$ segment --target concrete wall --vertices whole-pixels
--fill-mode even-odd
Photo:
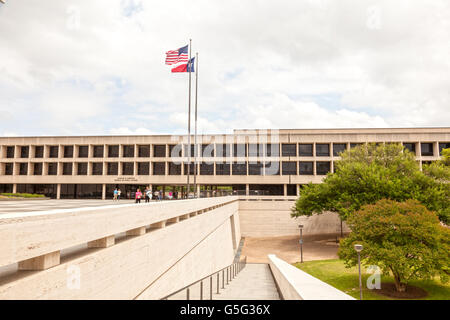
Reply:
[[[61,210],[56,212],[36,213],[8,216],[0,220],[0,266],[18,262],[20,266],[26,259],[29,271],[21,270],[0,279],[0,299],[157,299],[201,278],[232,263],[234,255],[233,244],[240,240],[240,231],[235,230],[233,239],[230,217],[234,216],[233,221],[238,221],[238,204],[235,197],[186,200],[136,205],[122,205],[82,210]],[[89,241],[90,247],[59,257],[59,251],[74,245],[79,245]],[[102,241],[112,235],[115,235],[111,243]],[[118,237],[117,233],[128,231],[128,236]],[[50,267],[41,263],[42,261],[51,263]]]
[[[298,224],[304,224],[303,235],[332,234],[340,233],[340,220],[337,214],[331,212],[308,217],[291,218],[291,209],[295,204],[296,197],[266,196],[251,196],[249,197],[241,196],[239,203],[239,212],[241,232],[243,237],[271,237],[295,235],[299,235],[299,231]],[[344,232],[350,232],[344,222],[343,227]]]
[[[286,262],[278,258],[274,255],[269,255],[269,265],[280,292],[284,300],[355,300],[354,298],[324,282],[308,274]]]

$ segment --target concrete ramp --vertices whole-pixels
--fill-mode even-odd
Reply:
[[[213,300],[278,300],[280,299],[275,282],[268,264],[247,264],[245,268],[236,276],[227,287],[218,294],[213,294]]]

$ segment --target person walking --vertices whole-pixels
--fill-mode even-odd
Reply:
[[[121,193],[120,187],[117,191],[117,201],[121,200],[120,199]]]
[[[154,195],[155,195],[155,199],[158,200],[160,200],[159,195],[159,191],[157,190],[155,190]]]
[[[136,203],[140,203],[141,197],[142,197],[142,193],[139,188],[138,188],[135,194],[135,197]]]
[[[151,192],[146,186],[145,193],[145,201],[146,203],[150,202]]]
[[[118,193],[118,191],[116,187],[113,192],[113,201],[117,201]]]

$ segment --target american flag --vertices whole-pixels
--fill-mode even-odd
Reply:
[[[176,50],[173,50],[166,52],[166,58],[165,63],[166,65],[170,65],[175,64],[181,62],[188,62],[188,49],[189,45],[187,45],[183,47]]]

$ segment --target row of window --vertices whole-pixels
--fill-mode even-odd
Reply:
[[[218,163],[214,164],[202,163],[198,164],[197,171],[200,175],[214,175],[214,170],[216,175],[279,175],[281,171],[281,175],[314,175],[314,162],[310,161],[301,162],[289,161],[280,162],[232,163]],[[119,165],[121,170],[121,175],[134,175],[136,170],[137,175],[150,175],[150,162],[138,162],[136,168],[134,162],[107,162],[105,166],[102,162],[92,162],[90,171],[91,175],[119,175]],[[152,175],[165,175],[167,170],[167,174],[172,175],[182,175],[182,165],[169,162],[167,166],[165,162],[151,162],[151,169]],[[88,163],[60,163],[62,175],[88,175]],[[331,169],[331,161],[316,161],[316,175],[326,175]],[[44,163],[31,163],[32,175],[43,175]],[[54,163],[46,163],[47,169],[47,175],[58,175],[58,163]],[[28,175],[29,163],[17,163],[18,167],[18,175]],[[183,174],[193,174],[195,169],[195,164],[183,164]],[[13,163],[4,163],[4,175],[13,175],[14,171]]]
[[[233,151],[233,155],[238,157],[249,156],[280,156],[280,144],[218,144],[214,149],[214,144],[201,145],[201,154],[205,157],[222,157],[231,156],[231,151]],[[105,157],[105,150],[108,158],[116,158],[120,156],[120,146],[122,149],[122,157],[135,157],[135,150],[138,157],[150,157],[151,145],[138,145],[136,149],[134,145],[109,145],[105,148],[104,144],[92,146],[92,157],[99,158]],[[314,145],[310,143],[308,144],[297,144],[281,144],[281,156],[313,156]],[[170,157],[181,157],[181,145],[169,145],[167,149],[165,145],[153,145],[153,157],[167,157],[167,150]],[[327,143],[315,143],[315,155],[319,157],[330,156],[330,150],[331,144]],[[421,156],[434,156],[434,152],[433,143],[420,143]],[[347,149],[347,143],[332,143],[333,156],[339,156],[339,154]],[[74,158],[74,145],[62,146],[62,158]],[[48,150],[47,157],[52,158],[60,158],[60,150],[59,146],[47,146]],[[76,146],[78,158],[89,158],[89,146]],[[30,146],[19,146],[19,158],[30,158]],[[44,158],[44,146],[33,146],[34,150],[33,158]],[[15,146],[7,146],[5,154],[6,158],[15,158]],[[416,153],[416,143],[403,143],[404,147],[414,153]],[[439,143],[439,155],[446,148],[450,148],[450,143]],[[188,155],[189,149],[188,145],[183,145],[184,149],[183,155]],[[195,155],[195,146],[191,145],[191,155]],[[353,148],[361,143],[351,143],[349,148]]]

